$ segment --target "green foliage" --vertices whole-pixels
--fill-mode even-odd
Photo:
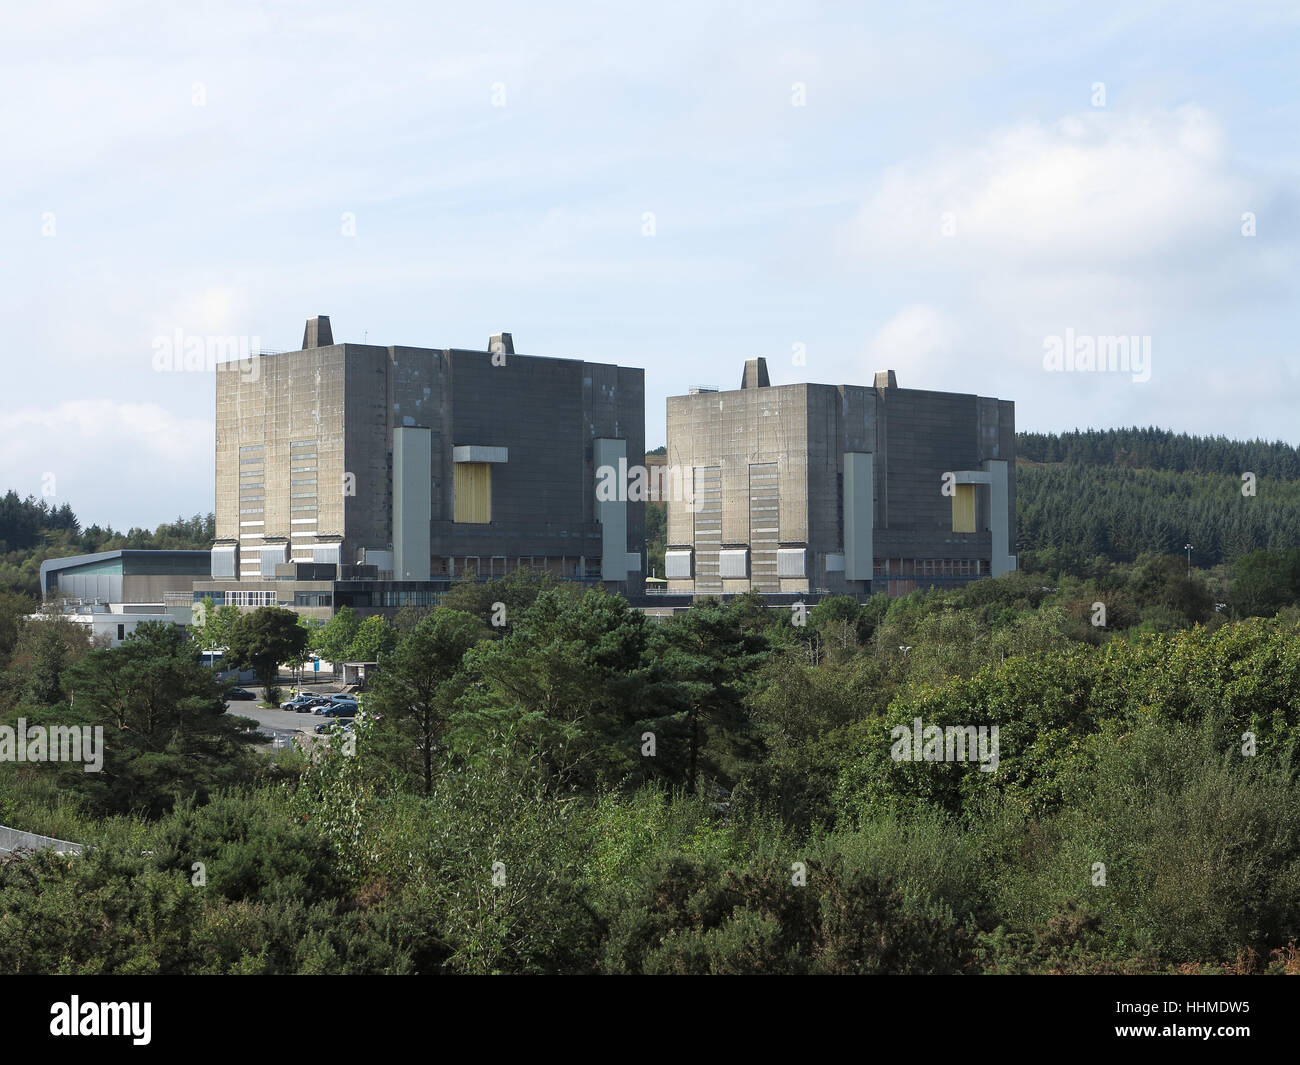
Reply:
[[[238,666],[252,668],[266,688],[267,701],[274,706],[277,702],[278,690],[276,684],[280,664],[298,661],[307,644],[307,633],[298,623],[297,615],[292,610],[276,607],[263,607],[239,617],[229,633],[228,655],[231,661]]]
[[[1256,476],[1300,481],[1300,450],[1285,442],[1237,441],[1222,437],[1203,437],[1153,428],[1131,428],[1079,431],[1056,434],[1021,432],[1017,434],[1017,455],[1024,460],[1037,463],[1061,463],[1084,466],[1157,469],[1179,472],[1212,473],[1237,476],[1246,471],[1256,472]]]
[[[93,650],[68,673],[67,684],[73,697],[72,707],[28,715],[30,723],[102,726],[106,737],[103,771],[83,772],[80,766],[61,766],[63,786],[82,796],[91,808],[102,812],[140,811],[156,816],[184,797],[204,797],[217,788],[252,778],[254,766],[244,753],[250,738],[241,729],[241,719],[226,715],[224,696],[212,670],[200,665],[198,653],[176,627],[147,621],[117,648]]]
[[[515,728],[528,747],[535,747],[556,781],[589,787],[599,780],[618,780],[639,767],[637,723],[653,715],[658,688],[649,659],[649,627],[644,615],[629,608],[625,600],[594,588],[578,599],[557,589],[546,589],[515,620],[508,634],[498,641],[480,644],[466,655],[465,665],[479,680],[464,701],[465,711],[457,724],[464,743],[505,726]]]
[[[199,648],[203,650],[218,650],[228,648],[235,627],[243,613],[237,605],[225,604],[220,607],[216,607],[211,597],[206,597],[201,604],[202,609],[198,613],[201,622],[192,629],[192,637]]]
[[[665,558],[667,535],[667,502],[647,501],[645,507],[646,536],[648,576],[664,577],[665,573]]]
[[[848,868],[838,861],[803,861],[806,884],[794,884],[793,864],[769,857],[752,860],[741,870],[724,869],[713,863],[678,857],[648,869],[628,909],[614,919],[606,949],[604,968],[613,973],[678,974],[811,974],[952,973],[962,968],[970,948],[965,933],[946,918],[909,912],[892,884]]]
[[[448,609],[459,611],[493,624],[492,636],[504,636],[512,631],[515,620],[523,615],[544,592],[577,599],[582,593],[580,587],[571,582],[558,581],[548,573],[532,574],[523,570],[516,570],[504,578],[482,582],[469,572],[458,579],[442,597],[440,605]],[[505,612],[505,625],[491,623],[498,603],[503,604]]]
[[[1194,545],[1194,562],[1215,565],[1259,549],[1286,550],[1300,542],[1300,479],[1261,481],[1257,496],[1244,498],[1239,473],[1252,470],[1249,466],[1227,473],[1174,472],[1169,470],[1070,465],[1038,467],[1022,463],[1017,468],[1017,539],[1028,553],[1052,548],[1077,561],[1103,556],[1113,561],[1132,561],[1144,554],[1177,555],[1187,542]]]
[[[348,660],[350,647],[361,622],[349,606],[341,606],[326,623],[317,636],[315,650],[326,660],[337,668],[338,664]]]
[[[378,662],[381,656],[390,652],[397,642],[397,634],[382,615],[371,615],[360,622],[347,648],[347,660],[355,662]]]
[[[1284,552],[1256,551],[1238,558],[1234,564],[1234,577],[1232,585],[1231,604],[1234,613],[1239,616],[1272,616],[1286,606],[1300,603],[1300,546]]]
[[[745,603],[725,603],[712,599],[695,604],[692,609],[658,627],[654,633],[654,656],[670,680],[663,689],[670,714],[660,716],[660,728],[670,730],[670,740],[680,735],[686,746],[685,785],[688,793],[694,793],[706,776],[725,788],[734,783],[744,762],[753,757],[757,735],[744,709],[743,699],[749,675],[768,655],[767,639],[743,626]]]
[[[653,623],[617,596],[517,579],[457,586],[476,613],[440,608],[408,615],[397,629],[339,613],[345,651],[362,630],[390,642],[353,734],[334,733],[302,753],[256,754],[194,646],[174,629],[144,625],[117,650],[69,650],[52,703],[32,699],[42,624],[14,615],[11,659],[0,689],[0,716],[46,724],[103,724],[108,738],[104,773],[84,773],[78,765],[0,763],[0,822],[89,845],[82,857],[30,856],[0,860],[0,971],[210,973],[1112,973],[1295,967],[1290,942],[1300,938],[1300,611],[1284,605],[1273,619],[1231,620],[1205,606],[1220,574],[1187,574],[1185,558],[1152,555],[1079,573],[1025,573],[889,600],[824,599],[801,626],[755,597],[705,601],[675,619]],[[917,720],[932,728],[998,727],[997,762],[896,760],[895,745]],[[1254,609],[1273,609],[1266,596],[1286,556],[1273,553],[1238,567]],[[506,626],[489,624],[506,594]]]
[[[469,683],[461,664],[466,652],[488,637],[487,627],[471,615],[439,607],[402,637],[394,649],[381,657],[377,679],[365,702],[368,714],[381,715],[383,737],[390,740],[397,766],[414,764],[426,795],[432,792],[437,747],[447,729],[456,701]]]

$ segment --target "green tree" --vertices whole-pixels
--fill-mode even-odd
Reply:
[[[232,603],[217,608],[210,596],[204,599],[200,616],[202,620],[195,630],[195,639],[200,649],[206,651],[223,649],[227,647],[234,627],[242,615],[240,608]]]
[[[263,607],[242,616],[231,632],[228,652],[231,659],[236,665],[253,668],[266,688],[266,700],[274,706],[278,700],[277,678],[279,666],[283,663],[297,661],[306,643],[307,633],[298,623],[297,615],[293,611],[277,607]]]
[[[1214,613],[1214,601],[1203,578],[1194,573],[1189,575],[1186,560],[1178,556],[1169,555],[1165,556],[1145,555],[1140,558],[1129,581],[1129,591],[1141,610],[1163,608],[1175,612],[1192,623],[1207,621]]]
[[[248,778],[252,766],[240,753],[252,739],[242,731],[248,720],[226,714],[224,695],[213,671],[199,664],[199,653],[176,626],[145,621],[119,647],[94,650],[68,672],[68,685],[79,722],[105,727],[105,765],[100,773],[70,772],[68,781],[102,811],[122,813],[138,809],[154,815],[168,808],[181,796],[208,794],[212,789]]]
[[[382,655],[392,650],[397,640],[397,635],[385,618],[379,615],[371,615],[361,621],[347,649],[347,660],[357,662],[378,662]]]
[[[360,623],[354,611],[349,606],[342,606],[326,623],[320,633],[317,645],[317,652],[331,664],[335,672],[338,672],[339,664],[348,659],[348,650]]]
[[[86,653],[89,646],[89,634],[84,627],[72,621],[65,615],[50,610],[23,622],[14,654],[14,674],[20,688],[37,705],[52,705],[63,701],[64,673],[72,663]]]
[[[547,589],[519,616],[504,639],[480,645],[467,654],[466,663],[481,679],[481,687],[473,690],[465,727],[514,726],[525,743],[540,750],[542,762],[557,779],[591,786],[602,777],[618,779],[635,769],[641,761],[633,726],[643,715],[654,690],[654,672],[648,658],[648,624],[643,614],[630,608],[626,600],[593,588],[577,599],[562,589]]]
[[[478,619],[461,612],[438,608],[402,637],[394,649],[381,655],[377,678],[366,703],[368,713],[382,722],[382,732],[395,737],[408,758],[413,751],[419,761],[425,795],[433,789],[435,751],[447,726],[456,699],[465,686],[461,663],[466,652],[489,636],[486,626]]]
[[[752,749],[756,731],[745,713],[743,704],[746,676],[767,657],[767,642],[762,635],[744,632],[738,611],[710,598],[656,629],[654,650],[668,683],[671,702],[685,718],[685,742],[687,746],[686,785],[688,793],[696,793],[701,765],[714,776],[728,782],[733,780],[742,760]]]
[[[1231,597],[1232,609],[1237,616],[1271,616],[1284,607],[1300,600],[1300,547],[1283,553],[1261,550],[1243,556],[1233,565],[1234,575]]]
[[[19,638],[27,617],[35,611],[34,601],[26,596],[12,592],[0,591],[0,669],[6,668],[18,644]]]

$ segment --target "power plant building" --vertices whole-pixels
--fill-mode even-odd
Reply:
[[[281,605],[326,618],[344,604],[368,613],[433,603],[460,576],[501,577],[519,568],[602,585],[627,595],[640,595],[644,576],[644,504],[637,500],[597,501],[593,488],[602,465],[644,463],[644,370],[599,363],[516,354],[508,332],[491,337],[487,351],[334,343],[328,317],[308,321],[301,349],[219,366],[216,403],[216,533],[209,579],[194,584],[194,598],[246,606]]]
[[[1013,402],[978,396],[900,388],[893,370],[876,374],[874,386],[801,384],[771,386],[764,359],[747,361],[739,390],[697,390],[667,399],[667,463],[672,471],[664,571],[668,594],[713,595],[740,593],[904,594],[919,586],[953,584],[1015,570],[1015,423]]]

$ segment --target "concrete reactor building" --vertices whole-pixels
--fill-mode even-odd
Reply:
[[[308,320],[301,349],[219,366],[216,401],[216,533],[209,579],[194,582],[194,599],[251,606],[278,604],[326,618],[344,604],[368,614],[433,603],[460,576],[500,577],[519,568],[594,583],[631,596],[642,593],[644,570],[644,503],[636,500],[597,501],[593,488],[599,467],[644,464],[644,370],[570,359],[517,355],[510,333],[494,335],[485,351],[335,343],[327,317]]]
[[[717,595],[754,590],[763,593],[905,594],[917,586],[956,583],[1015,570],[1015,431],[1013,402],[970,395],[899,388],[894,371],[877,373],[874,386],[799,384],[771,386],[763,358],[746,362],[740,390],[697,390],[667,399],[667,461],[679,490],[669,493],[665,573],[668,594]]]

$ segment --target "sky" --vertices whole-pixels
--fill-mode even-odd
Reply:
[[[0,488],[70,504],[82,522],[144,527],[214,509],[214,375],[202,367],[162,368],[158,338],[236,336],[267,349],[297,349],[307,317],[329,315],[336,341],[484,349],[492,333],[511,331],[516,350],[645,368],[647,448],[664,442],[665,398],[698,385],[738,388],[745,358],[765,356],[773,383],[871,384],[875,370],[894,369],[900,385],[1013,399],[1021,431],[1136,425],[1300,443],[1300,61],[1300,4],[1280,3],[675,3],[339,3],[299,0],[183,4],[47,0],[6,11],[0,45],[0,321],[4,321],[6,402],[0,406]],[[1086,350],[1105,350],[1114,336],[1142,359],[1089,370]]]

